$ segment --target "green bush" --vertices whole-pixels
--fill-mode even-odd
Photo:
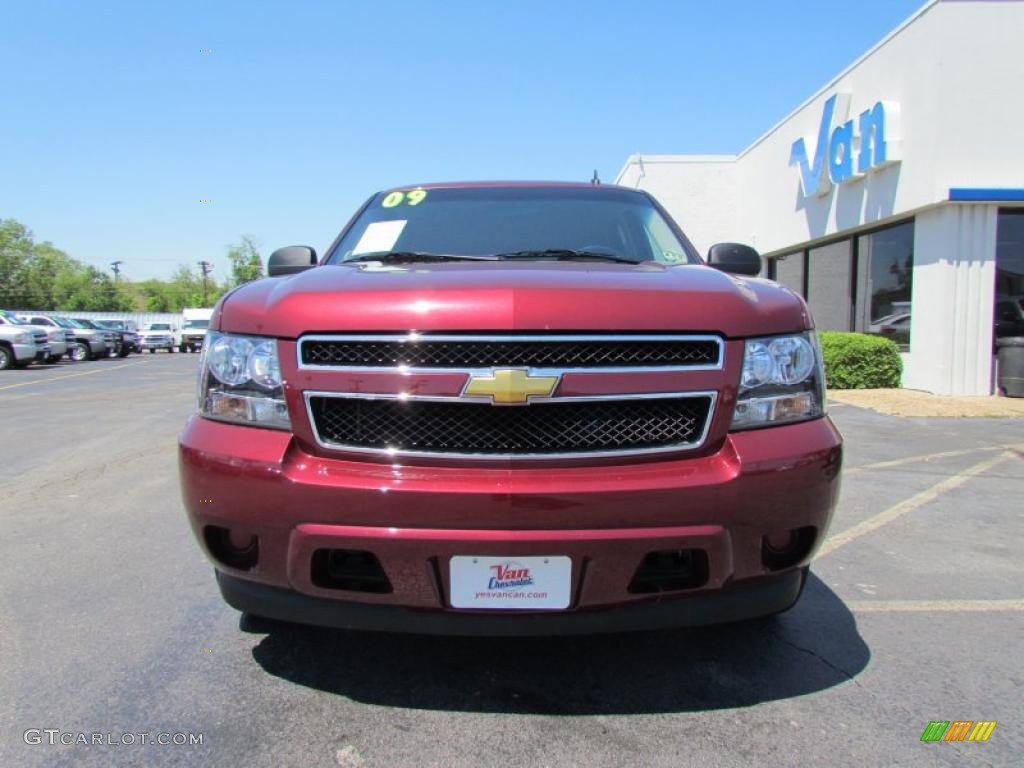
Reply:
[[[858,333],[836,332],[822,332],[818,335],[821,342],[828,388],[839,389],[899,388],[902,363],[897,344],[891,340],[881,336]]]

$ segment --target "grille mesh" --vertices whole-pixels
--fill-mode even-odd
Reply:
[[[303,364],[345,367],[395,367],[401,365],[417,368],[480,368],[501,367],[576,368],[625,367],[685,367],[717,364],[719,357],[719,341],[711,339],[622,340],[578,339],[565,341],[503,340],[432,341],[428,339],[414,341],[371,341],[336,339],[326,340],[308,339],[301,342],[301,359]]]
[[[676,398],[537,403],[529,406],[498,407],[488,404],[417,401],[371,400],[337,397],[312,397],[310,402],[315,427],[323,441],[347,447],[437,453],[500,455],[580,453],[661,448],[692,443],[699,439],[709,416],[710,396]]]

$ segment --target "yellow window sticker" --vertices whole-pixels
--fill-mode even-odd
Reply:
[[[411,206],[415,206],[421,203],[427,196],[427,191],[419,188],[406,191],[393,191],[386,195],[381,202],[381,206],[385,208],[392,208],[404,204]]]

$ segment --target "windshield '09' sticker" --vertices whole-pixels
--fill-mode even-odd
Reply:
[[[685,262],[686,258],[684,254],[673,250],[663,250],[663,257],[665,261],[672,264],[676,264]]]
[[[411,206],[419,205],[427,196],[427,191],[422,189],[414,189],[406,191],[393,191],[386,195],[381,202],[381,206],[385,208],[392,208],[404,204]]]

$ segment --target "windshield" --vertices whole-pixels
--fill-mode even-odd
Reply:
[[[191,320],[185,320],[184,324],[184,328],[189,329],[204,329],[208,328],[209,320],[201,319],[193,319]]]
[[[76,323],[79,327],[96,329],[99,327],[91,321],[87,319],[79,318],[75,318],[72,322]]]
[[[86,328],[86,326],[75,320],[57,317],[52,320],[62,327],[67,328]]]
[[[651,260],[671,264],[700,262],[690,243],[679,237],[647,195],[629,190],[600,187],[526,187],[416,189],[376,194],[326,260],[331,264],[379,253],[402,252],[472,256],[511,254],[521,258],[528,252],[566,250],[611,255],[638,262]]]

